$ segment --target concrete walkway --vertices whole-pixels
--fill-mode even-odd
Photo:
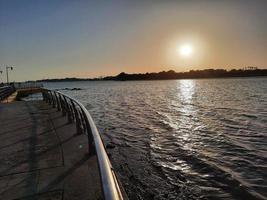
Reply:
[[[49,199],[53,200],[64,199],[102,199],[100,184],[100,178],[98,173],[96,157],[87,155],[87,139],[85,135],[76,135],[75,124],[67,124],[67,117],[62,117],[62,113],[53,108],[42,101],[30,101],[26,102],[22,101],[17,101],[7,104],[0,104],[0,199]]]

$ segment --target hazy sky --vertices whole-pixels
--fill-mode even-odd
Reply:
[[[261,68],[267,68],[267,0],[190,0],[170,1],[164,0],[160,1],[154,0],[148,1],[144,0],[120,1],[58,0],[0,0],[0,70],[5,70],[4,65],[12,65],[16,67],[10,74],[12,80],[32,80],[45,78],[66,77],[95,77],[109,75],[115,75],[122,71],[130,73],[137,72],[155,72],[172,69],[176,71],[183,71],[192,69],[215,68],[238,68],[246,66],[257,66]],[[184,57],[179,54],[179,46],[189,44],[193,50],[192,55]],[[4,72],[0,78],[5,81]]]

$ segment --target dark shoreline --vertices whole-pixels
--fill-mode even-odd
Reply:
[[[262,78],[266,77],[267,79],[267,75],[263,75],[265,76],[254,76],[238,77],[218,77],[202,78],[187,78],[171,79],[159,79],[145,80],[147,79],[141,80],[126,80],[127,82],[136,81],[162,81],[179,80],[194,80],[217,79],[233,79],[238,78],[243,79],[258,78]],[[94,80],[90,79],[82,80],[78,79],[80,80],[76,80],[68,81],[69,80],[52,81],[53,80],[45,81],[41,80],[37,82],[82,82],[86,81],[91,82],[98,82],[102,81],[107,82],[113,81],[111,82],[121,82],[117,80],[106,80],[100,79]],[[122,82],[124,82],[123,80]]]
[[[128,74],[124,72],[121,73],[116,76],[110,76],[98,78],[65,78],[51,79],[47,79],[37,80],[37,82],[61,82],[84,81],[111,81],[109,80],[118,81],[127,81],[150,80],[168,80],[191,79],[201,79],[224,78],[240,78],[259,77],[263,77],[267,76],[267,69],[258,69],[256,68],[252,70],[250,69],[238,69],[240,70],[233,69],[229,71],[222,69],[214,69],[196,70],[192,70],[188,72],[176,72],[172,70],[155,73],[148,73]]]

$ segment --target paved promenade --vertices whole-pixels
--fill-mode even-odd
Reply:
[[[40,199],[44,200],[79,199],[102,199],[100,185],[100,178],[98,173],[96,157],[87,155],[87,139],[85,135],[76,135],[75,124],[67,124],[67,117],[62,117],[62,113],[53,108],[42,101],[17,101],[6,104],[0,104],[0,199]]]

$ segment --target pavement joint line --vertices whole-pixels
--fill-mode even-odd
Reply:
[[[45,144],[41,144],[43,145],[36,145],[36,147],[40,148],[47,147],[47,145]],[[20,152],[26,149],[24,147],[20,149],[17,149],[17,152]],[[12,144],[6,147],[2,147],[4,148],[0,147],[0,149],[2,149],[12,147],[10,146],[14,144]],[[27,148],[30,150],[34,147],[29,147],[31,148]],[[29,140],[28,138],[27,140]],[[49,147],[49,146],[48,145],[48,147]]]
[[[16,117],[25,116],[25,112],[28,110],[22,110],[20,113],[16,114]],[[11,121],[13,118],[14,117],[10,118]],[[1,107],[2,107],[1,103],[0,106]],[[5,119],[9,119],[9,118],[5,118]],[[7,110],[9,110],[8,107]],[[28,114],[27,112],[26,114]],[[4,106],[3,105],[3,107],[4,107]]]
[[[71,174],[72,174],[72,172],[76,170],[76,168],[82,165],[86,162],[88,161],[88,160],[92,155],[85,154],[81,159],[77,161],[71,166],[67,168],[63,172],[58,175],[60,176],[58,176],[51,181],[50,181],[49,185],[55,185],[60,182],[62,181]],[[47,188],[42,189],[44,190]]]
[[[52,123],[52,129],[54,129],[55,134],[58,140],[61,141],[60,138],[61,137],[59,137],[54,124],[52,119],[51,118],[51,114],[49,118],[51,125]],[[64,154],[62,146],[62,143],[60,143],[60,147],[62,159],[62,165],[64,166],[65,161]]]
[[[45,147],[49,147],[54,145],[50,145],[50,146],[46,144],[41,144],[43,145],[36,145],[36,147],[40,148]],[[17,152],[21,152],[25,150],[24,146],[23,148],[19,149],[17,149]],[[35,147],[29,147],[31,148],[27,148],[30,150]],[[8,147],[3,147],[4,150],[4,148],[8,148],[11,146],[6,146]],[[29,138],[27,140],[31,139],[33,138]],[[0,149],[2,148],[1,146]],[[11,145],[13,145],[12,143]]]
[[[30,124],[30,125],[22,127],[19,127],[15,129],[10,130],[0,133],[0,137],[5,135],[11,132],[13,132],[19,129],[22,130],[20,129],[25,129],[29,127],[31,127],[32,124]],[[42,131],[42,133],[43,133],[43,132]],[[39,134],[38,133],[38,135],[39,135]],[[12,137],[12,136],[11,135],[11,137]],[[8,136],[8,138],[9,138],[9,137]]]
[[[37,175],[37,179],[36,177],[37,181],[36,179],[37,188],[37,192],[39,188],[40,180],[41,170],[38,170]]]
[[[32,127],[32,124],[29,125],[20,127],[19,127],[6,131],[0,133],[0,136],[5,135],[11,132],[15,132],[15,130],[21,129],[25,129],[29,127]]]
[[[19,120],[29,119],[27,116],[26,118],[24,113],[23,116],[15,116],[11,118],[5,118],[5,120],[15,121],[13,120],[15,119],[21,119]]]
[[[47,130],[43,132],[38,134],[38,136],[45,135],[48,131],[48,133],[53,130],[48,129],[50,130]],[[6,140],[12,138],[17,137],[17,135],[13,135],[13,136],[2,138],[2,140]],[[1,134],[0,137],[2,137]]]
[[[49,119],[59,119],[63,117],[64,116],[60,116],[56,117],[52,117]],[[59,111],[58,110],[58,112],[59,112]]]
[[[61,189],[58,189],[54,190],[50,190],[45,192],[37,193],[33,195],[28,195],[18,198],[15,199],[19,200],[23,199],[28,198],[26,199],[36,197],[37,198],[39,196],[50,193],[57,192],[61,192],[61,196],[63,196],[63,191],[65,190]]]
[[[59,143],[53,145],[52,144],[50,148],[41,152],[36,154],[36,156],[39,156],[50,151],[54,150],[54,148],[61,144],[66,142],[73,138],[73,137],[73,136],[66,139],[63,141],[59,141]],[[9,171],[13,169],[22,164],[27,163],[28,160],[24,160],[20,162],[13,166],[7,170],[3,171],[6,172],[4,171]],[[4,172],[0,172],[0,174],[2,173]]]
[[[20,174],[32,173],[32,172],[45,170],[59,168],[64,166],[62,165],[58,165],[60,166],[47,167],[41,168],[37,168],[32,170],[26,171],[17,172],[8,174],[0,175],[0,178],[3,178],[7,176],[19,175]]]
[[[29,119],[27,118],[23,119],[13,119],[14,121],[18,121],[22,122],[23,121],[27,121]],[[8,122],[0,125],[4,126],[8,126],[11,122],[12,123],[12,121],[10,122]]]
[[[58,135],[57,130],[55,129],[62,127],[66,125],[64,125],[57,127],[55,127],[55,124],[54,124],[52,119],[56,119],[61,118],[63,117],[61,116],[54,118],[52,118],[51,113],[57,113],[60,111],[56,111],[54,112],[50,112],[46,113],[48,114],[48,120],[52,126],[51,131],[53,131],[55,134],[59,142],[60,141],[61,141],[59,136]],[[61,154],[62,160],[62,166],[64,166],[64,153],[62,148],[62,144],[61,142],[59,143],[60,147]],[[48,108],[47,110],[49,110]]]

